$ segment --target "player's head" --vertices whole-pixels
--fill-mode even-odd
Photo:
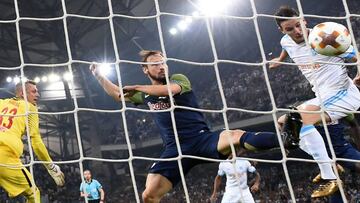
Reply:
[[[280,31],[284,34],[286,34],[290,36],[296,43],[300,43],[304,41],[304,35],[302,31],[300,20],[301,19],[290,19],[276,18],[276,22]],[[276,11],[275,16],[284,17],[298,17],[299,13],[294,9],[288,6],[282,6]],[[306,26],[306,22],[304,19],[303,21]]]
[[[91,180],[92,177],[91,174],[90,170],[84,170],[83,174],[86,181],[87,180]]]
[[[26,91],[27,101],[34,105],[36,105],[37,101],[38,100],[40,96],[35,82],[31,80],[27,80],[25,83],[25,87]],[[25,95],[23,91],[22,85],[21,81],[20,83],[16,84],[16,88],[15,91],[16,97],[23,98],[24,100],[24,95]]]
[[[144,50],[139,53],[139,54],[142,58],[142,62],[148,62],[157,63],[155,64],[144,64],[142,65],[144,74],[146,74],[154,83],[154,81],[158,83],[165,83],[166,81],[165,75],[165,71],[167,71],[167,65],[166,65],[163,53],[161,51],[151,50]]]

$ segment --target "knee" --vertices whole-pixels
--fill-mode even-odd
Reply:
[[[40,192],[38,188],[36,187],[34,188],[30,188],[26,190],[22,193],[27,200],[28,203],[36,203],[40,202]]]
[[[232,130],[231,132],[231,136],[233,140],[234,144],[235,143],[239,142],[239,140],[241,137],[245,132],[246,131],[240,130]]]
[[[156,200],[159,198],[157,197],[151,193],[145,190],[142,194],[142,198],[144,203],[150,203],[157,202]]]

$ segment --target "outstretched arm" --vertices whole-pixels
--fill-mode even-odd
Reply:
[[[167,96],[169,95],[167,85],[133,85],[131,86],[125,86],[123,89],[125,95],[132,95],[133,93],[134,92],[139,91],[149,95],[156,96]],[[181,88],[178,84],[174,83],[171,83],[169,86],[173,96],[181,92]]]
[[[112,83],[109,79],[104,76],[100,74],[100,71],[98,65],[94,64],[93,63],[90,67],[90,69],[92,73],[108,95],[112,97],[117,101],[121,101],[120,92],[120,90],[118,86]]]
[[[288,57],[288,53],[284,50],[283,49],[279,57],[272,59],[269,65],[270,70],[271,69],[276,68],[282,65],[282,64],[276,62],[282,62]]]
[[[221,176],[217,175],[214,180],[214,185],[213,192],[210,199],[211,202],[215,202],[217,198],[217,194],[219,189],[221,185],[221,178],[222,180]]]
[[[171,76],[169,85],[136,85],[130,86],[126,86],[123,88],[124,92],[125,95],[129,94],[130,95],[134,94],[134,92],[142,92],[149,95],[158,96],[167,96],[169,95],[168,88],[169,87],[172,94],[173,95],[179,94],[187,92],[191,90],[191,84],[189,80],[185,75],[179,74],[175,74]]]
[[[37,157],[42,161],[52,162],[52,161],[46,148],[42,140],[39,130],[39,118],[38,116],[36,107],[32,106],[31,105],[32,111],[36,114],[30,114],[28,118],[29,124],[29,128],[32,148]],[[59,166],[55,164],[51,163],[45,163],[44,165],[47,169],[49,174],[51,175],[55,182],[58,186],[63,186],[65,182],[64,175],[61,171]]]
[[[358,61],[358,57],[356,53],[355,48],[351,45],[346,52],[340,55],[338,55],[346,61],[344,62],[355,63]],[[356,86],[360,87],[360,66],[358,63],[357,68],[357,74],[353,80],[353,81]]]
[[[255,181],[253,185],[251,187],[251,192],[257,192],[259,190],[260,184],[260,179],[261,179],[260,175],[256,170],[255,174],[256,173]]]

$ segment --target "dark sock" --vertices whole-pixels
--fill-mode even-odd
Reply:
[[[240,146],[244,148],[251,151],[265,150],[274,148],[279,147],[278,139],[276,134],[271,132],[246,132],[241,136],[240,141]]]

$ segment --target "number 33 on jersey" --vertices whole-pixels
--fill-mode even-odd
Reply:
[[[8,99],[0,99],[0,145],[6,145],[12,149],[15,153],[20,156],[23,151],[22,137],[26,132],[26,124],[27,120],[25,115],[26,113],[26,104],[28,110],[28,120],[30,135],[32,137],[40,136],[39,131],[39,119],[36,106],[30,103],[26,103],[26,101],[22,99],[16,98],[12,98]]]

